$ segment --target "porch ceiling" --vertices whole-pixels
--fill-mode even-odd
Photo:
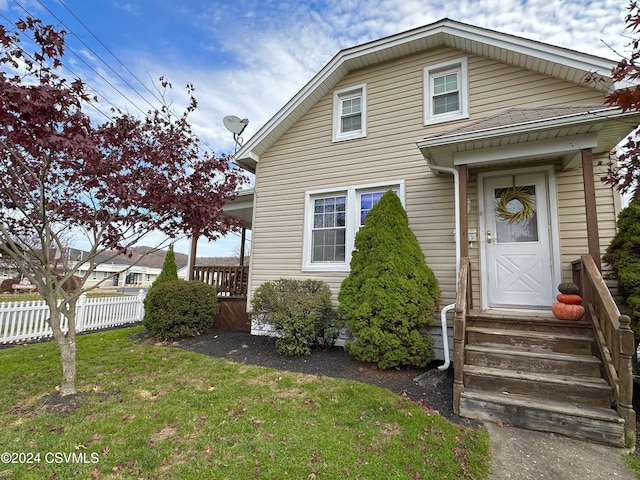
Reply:
[[[575,168],[579,163],[580,149],[591,148],[594,153],[609,152],[640,123],[640,112],[623,113],[615,107],[588,106],[547,107],[526,109],[515,108],[451,131],[435,134],[418,141],[417,145],[424,156],[437,166],[453,167],[458,165],[481,166],[501,165],[536,160],[561,159],[563,169]]]
[[[244,190],[239,193],[234,200],[227,202],[223,207],[223,212],[226,216],[238,218],[242,220],[245,228],[248,229],[252,229],[253,208],[254,196],[254,192],[253,188],[248,190]]]

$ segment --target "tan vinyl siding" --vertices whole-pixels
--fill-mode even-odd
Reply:
[[[563,281],[571,281],[572,277],[571,268],[571,262],[577,260],[581,255],[588,254],[588,248],[586,234],[586,222],[585,203],[583,189],[582,168],[566,172],[559,172],[556,177],[557,187],[559,228],[560,232],[562,271]],[[606,172],[607,157],[595,157],[593,161],[594,167],[594,178],[596,193],[596,203],[598,219],[598,230],[600,238],[600,252],[604,254],[615,233],[616,212],[615,207],[618,194],[600,180]]]
[[[455,257],[453,180],[450,174],[434,175],[427,166],[415,142],[430,134],[449,130],[493,115],[508,108],[576,104],[602,104],[603,96],[595,90],[448,48],[439,48],[430,52],[411,55],[385,64],[352,72],[337,85],[334,91],[366,83],[367,138],[332,143],[332,122],[333,92],[327,94],[260,157],[255,188],[256,194],[251,259],[251,292],[262,282],[283,277],[320,279],[329,282],[336,296],[345,272],[302,272],[304,207],[306,191],[359,185],[390,180],[405,180],[405,203],[411,227],[421,243],[428,263],[436,274],[442,291],[442,306],[453,302],[455,289]],[[424,127],[423,75],[425,67],[464,57],[468,58],[470,119]],[[558,205],[561,221],[569,222],[561,229],[563,276],[579,252],[583,254],[584,204],[576,195],[582,189],[581,171],[558,173]],[[478,230],[476,180],[473,172],[469,181],[468,197],[470,201],[469,228]],[[475,304],[479,305],[478,242],[469,249],[474,268],[472,275]],[[598,206],[604,216],[613,211],[606,194],[599,188],[603,206]]]

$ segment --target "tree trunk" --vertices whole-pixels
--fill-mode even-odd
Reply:
[[[60,319],[61,318],[60,309],[54,300],[49,305],[51,315],[49,322],[51,327],[60,352],[62,369],[62,380],[60,386],[60,392],[61,396],[72,395],[76,393],[75,383],[76,371],[76,352],[75,329],[75,301],[65,313],[67,318],[68,330],[66,334],[62,331]]]
[[[60,392],[61,396],[72,395],[76,393],[75,385],[76,369],[76,345],[75,338],[70,338],[64,335],[58,341],[61,356],[62,370],[62,381],[60,387]]]

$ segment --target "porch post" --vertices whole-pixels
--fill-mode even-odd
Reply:
[[[241,235],[240,256],[240,260],[239,264],[240,266],[244,266],[245,249],[246,235],[246,228],[242,226]]]
[[[195,272],[194,272],[196,260],[197,245],[199,234],[199,229],[195,228],[192,233],[191,246],[189,260],[189,265],[188,280],[195,280]]]
[[[601,263],[598,224],[596,205],[594,175],[592,159],[592,153],[591,148],[581,150],[582,158],[583,179],[585,203],[588,250],[589,255],[592,257],[598,269],[601,270]]]
[[[460,244],[460,254],[461,258],[468,257],[469,253],[468,244],[468,222],[467,199],[467,165],[461,165],[458,167],[459,179],[459,208],[460,232],[458,232]]]

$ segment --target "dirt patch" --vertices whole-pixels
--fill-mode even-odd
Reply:
[[[171,438],[175,437],[179,430],[174,426],[168,426],[163,428],[162,428],[153,433],[149,441],[154,444],[162,441],[171,439]]]

